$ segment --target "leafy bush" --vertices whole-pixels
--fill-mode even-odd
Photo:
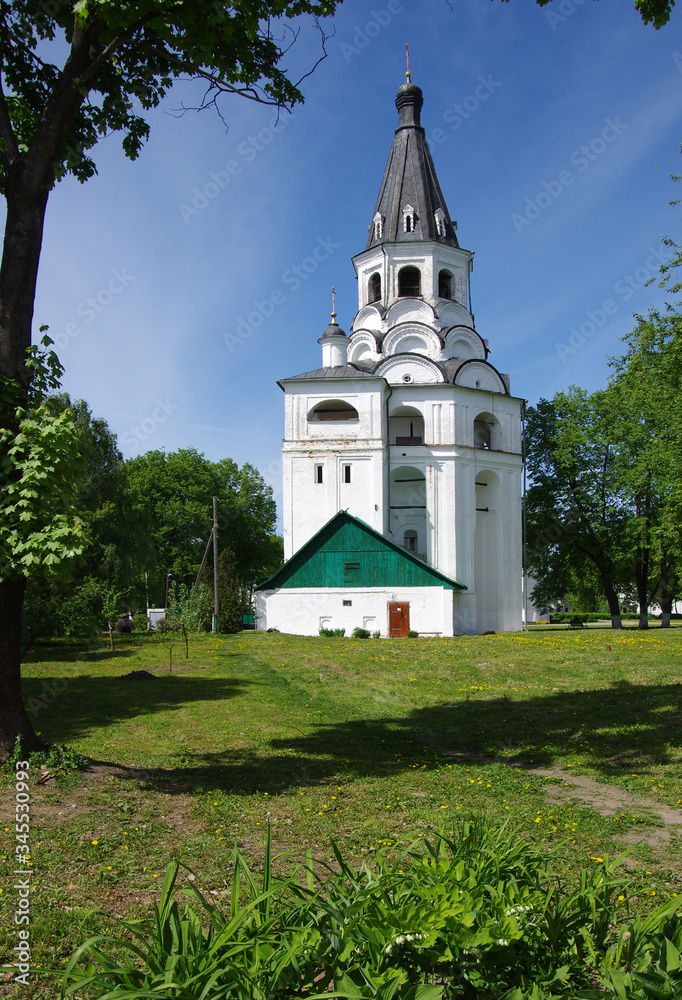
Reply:
[[[372,632],[372,637],[373,639],[377,639],[381,638],[381,632],[378,630]]]
[[[136,633],[150,630],[150,623],[147,614],[143,612],[140,612],[133,615],[132,620],[133,629]]]
[[[419,633],[415,631],[411,630],[409,630],[407,634],[407,636],[411,638],[415,638],[419,637]]]
[[[369,639],[371,634],[369,630],[360,627],[356,627],[353,631],[351,637],[358,639]]]
[[[28,754],[23,750],[21,736],[17,736],[12,754],[6,759],[5,768],[13,772],[18,761],[28,760],[30,769],[39,770],[42,766],[55,776],[62,777],[74,771],[85,769],[89,763],[88,759],[69,747],[47,743],[45,751],[32,752]]]
[[[182,866],[171,864],[151,917],[131,924],[119,920],[126,937],[92,937],[76,950],[63,977],[60,997],[74,997],[87,987],[91,996],[121,1000],[157,995],[165,1000],[286,1000],[340,996],[369,1000],[454,1000],[474,997],[484,1000],[571,1000],[609,997],[620,1000],[682,996],[682,923],[676,900],[647,916],[628,919],[624,885],[607,858],[593,869],[582,869],[578,882],[565,883],[550,872],[547,856],[524,840],[523,831],[489,828],[478,821],[462,823],[454,835],[416,843],[392,864],[378,851],[371,866],[352,867],[332,842],[336,866],[313,865],[310,854],[303,881],[273,875],[269,831],[262,877],[258,883],[241,854],[236,850],[229,913],[208,902],[191,881],[185,891],[190,901],[182,916],[174,896]],[[330,873],[320,880],[321,866]]]
[[[333,629],[323,628],[319,628],[319,635],[322,637],[345,637],[345,628]]]
[[[549,614],[549,620],[551,624],[569,623],[578,617],[583,623],[594,622],[610,621],[612,616],[608,613],[594,612],[564,612]],[[639,621],[639,615],[635,613],[622,613],[621,616],[622,621]],[[661,616],[649,614],[648,621],[658,621]]]

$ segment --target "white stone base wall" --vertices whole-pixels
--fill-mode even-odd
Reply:
[[[460,596],[458,592],[437,586],[429,587],[397,588],[393,591],[382,588],[353,589],[349,588],[308,589],[284,588],[256,593],[256,630],[274,628],[284,633],[304,635],[318,635],[320,627],[336,629],[345,627],[348,637],[356,626],[380,633],[384,637],[389,635],[388,602],[409,602],[410,610],[410,629],[425,635],[451,636],[456,633],[452,625],[458,618],[456,606]],[[351,606],[343,605],[343,601],[352,601]]]

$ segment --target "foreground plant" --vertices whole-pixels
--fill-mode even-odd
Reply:
[[[295,997],[353,997],[365,1000],[432,1000],[476,997],[480,1000],[537,1000],[611,997],[624,1000],[682,996],[680,964],[681,924],[676,900],[644,918],[627,919],[626,888],[616,874],[617,860],[582,870],[577,888],[570,888],[550,873],[548,857],[523,840],[519,831],[489,828],[480,821],[462,823],[455,835],[417,843],[392,864],[378,852],[372,866],[352,867],[333,844],[337,865],[318,885],[311,858],[305,869],[305,879],[274,877],[269,830],[262,877],[258,882],[242,855],[236,850],[229,913],[208,902],[188,876],[189,903],[181,914],[175,895],[182,866],[171,864],[151,917],[137,922],[117,921],[126,935],[90,937],[74,954],[62,979],[60,998],[88,996],[101,1000],[152,997],[170,1000],[284,1000]]]

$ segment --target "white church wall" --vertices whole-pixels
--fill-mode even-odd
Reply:
[[[383,637],[389,635],[388,602],[409,603],[410,629],[421,633],[446,636],[453,636],[454,607],[462,596],[458,592],[438,586],[429,587],[379,588],[330,588],[308,589],[286,588],[256,593],[256,629],[276,628],[281,632],[302,635],[317,635],[320,628],[345,628],[348,637],[357,626],[381,633]]]
[[[287,560],[318,531],[339,510],[346,510],[380,532],[384,530],[383,515],[384,499],[383,494],[382,449],[357,447],[352,449],[335,447],[332,441],[327,448],[316,447],[313,452],[283,451],[283,487],[284,493],[283,516],[284,555]],[[322,469],[322,482],[317,482],[316,469],[320,465]],[[346,467],[350,468],[350,482],[347,481]]]

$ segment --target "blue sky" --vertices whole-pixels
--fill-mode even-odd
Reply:
[[[151,137],[136,164],[126,160],[114,135],[95,150],[100,175],[83,186],[68,179],[54,192],[48,209],[35,321],[48,323],[66,371],[63,388],[109,422],[126,457],[154,448],[196,447],[214,461],[225,456],[255,465],[279,492],[284,399],[276,380],[320,366],[319,337],[329,321],[331,285],[336,286],[339,321],[347,331],[358,304],[351,257],[362,250],[397,119],[394,94],[404,77],[404,43],[409,42],[413,80],[425,92],[422,117],[444,194],[462,246],[476,252],[471,294],[478,332],[490,341],[492,363],[511,376],[512,393],[534,402],[574,383],[593,390],[608,379],[606,356],[619,353],[633,314],[663,300],[661,291],[643,283],[656,275],[663,233],[680,239],[680,211],[667,203],[681,193],[668,175],[679,171],[682,109],[682,10],[660,32],[643,25],[630,0],[557,0],[542,9],[528,0],[390,0],[346,0],[334,18],[327,58],[304,84],[306,102],[290,116],[234,97],[221,104],[228,130],[212,111],[174,116],[172,110],[199,101],[196,86],[180,84],[151,116]],[[317,59],[318,36],[306,29],[285,62],[294,74]]]

